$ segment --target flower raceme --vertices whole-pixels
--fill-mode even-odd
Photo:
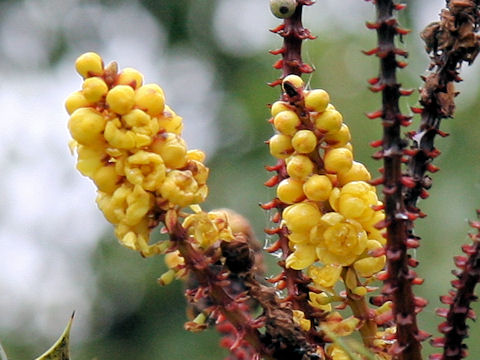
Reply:
[[[321,89],[306,90],[300,77],[290,74],[281,82],[284,92],[281,100],[274,103],[271,108],[271,121],[277,133],[268,141],[271,154],[285,164],[286,173],[278,183],[276,190],[277,199],[282,203],[282,224],[286,228],[291,252],[286,259],[286,267],[307,272],[318,292],[310,293],[311,305],[323,310],[335,294],[334,285],[341,280],[341,271],[346,271],[353,280],[346,284],[355,294],[365,294],[360,277],[366,278],[365,284],[385,266],[385,256],[374,256],[372,252],[382,247],[385,240],[376,226],[384,217],[375,189],[368,182],[372,177],[363,164],[354,160],[350,131],[341,114],[331,103],[328,93]]]
[[[207,195],[208,168],[203,164],[205,154],[198,150],[189,150],[181,136],[183,127],[182,119],[165,102],[165,95],[161,87],[155,84],[143,84],[143,74],[134,69],[126,68],[119,72],[115,62],[105,67],[102,59],[98,54],[90,52],[82,55],[76,60],[76,69],[83,79],[82,89],[71,94],[64,103],[70,116],[68,127],[72,136],[72,147],[78,155],[77,169],[84,175],[90,177],[98,188],[97,203],[108,221],[115,225],[115,233],[121,244],[141,252],[145,257],[163,251],[159,246],[148,244],[155,212],[177,209],[203,202]],[[206,235],[201,242],[212,240]]]

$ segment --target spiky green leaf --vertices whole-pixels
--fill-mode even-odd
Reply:
[[[69,341],[70,331],[74,315],[73,313],[64,331],[60,337],[52,347],[39,357],[34,360],[70,360]]]

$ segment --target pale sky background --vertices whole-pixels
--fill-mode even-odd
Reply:
[[[120,67],[135,67],[143,73],[146,81],[159,83],[165,90],[168,104],[185,119],[185,137],[190,148],[200,148],[211,154],[215,151],[218,135],[210,119],[214,118],[223,96],[216,88],[214,76],[208,64],[189,49],[181,49],[173,53],[164,51],[165,33],[144,9],[134,1],[106,8],[97,4],[83,4],[78,0],[32,0],[13,4],[5,9],[0,31],[0,104],[2,116],[0,123],[0,163],[2,170],[0,181],[0,333],[28,321],[30,332],[55,337],[74,308],[79,313],[75,325],[75,336],[80,339],[86,335],[94,279],[87,262],[98,238],[112,229],[95,205],[95,189],[91,182],[75,170],[75,161],[68,149],[67,115],[62,104],[68,94],[81,88],[81,79],[74,71],[74,59],[83,52],[93,50],[101,54],[106,62],[117,61]],[[267,30],[279,23],[268,11],[267,1],[249,0],[221,0],[217,9],[214,23],[219,44],[234,54],[249,53],[274,48],[279,40]],[[330,36],[340,36],[338,32],[358,32],[367,19],[374,19],[373,5],[361,0],[319,0],[316,5],[305,10],[304,23],[314,32],[339,29]],[[67,29],[68,43],[75,43],[74,50],[50,71],[42,67],[48,62],[46,49],[52,46],[52,35],[59,29]],[[431,18],[416,17],[420,27],[437,19],[437,13],[445,2],[438,0],[415,2],[415,10]],[[345,12],[350,14],[348,22],[344,24]],[[247,20],[231,22],[234,16]]]

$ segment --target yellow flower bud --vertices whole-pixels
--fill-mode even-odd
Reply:
[[[174,269],[185,264],[185,260],[180,254],[178,250],[165,254],[164,261],[168,268],[173,269]]]
[[[286,167],[288,175],[295,179],[304,180],[311,175],[314,169],[314,163],[310,160],[308,156],[302,155],[293,155],[287,159],[287,167]]]
[[[352,293],[358,296],[365,296],[368,292],[367,288],[364,286],[358,286],[352,290]]]
[[[314,246],[306,244],[294,244],[294,252],[289,255],[286,260],[286,268],[291,268],[295,270],[301,270],[306,268],[314,263],[316,259],[315,248]]]
[[[305,318],[305,315],[303,311],[297,310],[293,310],[293,319],[295,323],[299,326],[305,331],[309,331],[311,327],[311,321]]]
[[[393,305],[392,301],[386,301],[384,304],[379,307],[375,309],[375,314],[377,315],[381,315],[388,312],[392,310]]]
[[[132,226],[138,224],[145,216],[151,208],[153,200],[152,196],[145,191],[141,186],[135,185],[132,192],[129,193],[126,199],[128,206],[125,213],[125,218],[121,220],[126,224]]]
[[[192,150],[188,150],[186,156],[188,160],[193,160],[204,163],[206,156],[204,152],[200,150],[194,149]]]
[[[92,178],[95,172],[101,168],[104,164],[103,160],[106,155],[104,147],[100,145],[98,146],[89,146],[79,145],[77,148],[78,158],[77,165],[77,169],[84,175]]]
[[[125,183],[118,187],[110,197],[105,193],[100,192],[97,198],[97,203],[107,219],[109,221],[115,224],[122,223],[128,226],[134,226],[140,223],[150,209],[153,203],[153,199],[151,195],[144,190],[141,186],[137,185],[133,186],[127,183]]]
[[[386,244],[386,238],[382,235],[383,229],[377,229],[376,226],[379,222],[385,220],[385,214],[383,210],[378,210],[380,211],[375,211],[373,216],[369,219],[365,221],[362,221],[362,225],[367,232],[369,239],[376,240],[382,244]],[[377,205],[381,204],[380,200]]]
[[[350,130],[346,124],[342,124],[339,131],[336,132],[331,134],[327,133],[327,134],[324,139],[330,146],[337,147],[344,147],[350,142],[351,138]]]
[[[212,211],[208,213],[202,212],[190,215],[186,217],[182,225],[201,247],[206,248],[212,245],[218,240],[231,241],[234,237],[228,222],[228,216],[225,212],[219,211]]]
[[[178,116],[169,106],[165,105],[165,109],[162,113],[157,116],[158,125],[160,130],[167,132],[174,133],[180,136],[183,130],[183,124],[182,117]]]
[[[268,142],[271,155],[279,159],[284,159],[290,156],[293,151],[293,149],[291,141],[291,137],[283,134],[276,134],[270,138]]]
[[[152,137],[159,131],[159,127],[157,119],[150,117],[147,113],[142,110],[138,109],[134,109],[122,116],[122,120],[126,125],[129,128],[136,134],[137,142],[137,147],[149,145],[152,141]],[[139,143],[139,138],[143,138],[145,135],[145,141]]]
[[[84,107],[89,107],[91,104],[85,97],[83,93],[81,91],[77,91],[69,95],[65,102],[65,107],[68,113],[68,114],[72,114],[76,109]]]
[[[97,54],[93,52],[88,52],[83,54],[76,59],[75,66],[78,73],[84,78],[92,76],[101,76],[103,73],[103,61],[101,57]]]
[[[88,101],[94,103],[100,100],[106,95],[108,91],[108,87],[103,79],[99,77],[92,77],[84,80],[82,87],[83,94]]]
[[[143,76],[138,70],[131,68],[124,68],[118,75],[118,77],[116,83],[120,85],[128,85],[135,89],[139,88],[143,83]]]
[[[329,312],[332,310],[331,304],[332,300],[330,296],[325,292],[319,293],[309,292],[309,304],[313,307],[324,311]]]
[[[375,188],[367,183],[362,181],[356,181],[345,184],[340,191],[337,187],[332,193],[329,200],[331,207],[346,217],[352,219],[362,222],[368,221],[374,214],[373,205],[377,205],[378,201]]]
[[[279,113],[283,111],[288,111],[292,109],[286,102],[282,101],[277,101],[273,103],[271,107],[271,116],[274,117]]]
[[[353,161],[353,155],[351,151],[345,148],[335,148],[326,152],[324,159],[324,167],[328,172],[337,173],[347,172],[352,167]]]
[[[301,130],[296,132],[292,139],[292,145],[295,150],[296,151],[301,154],[306,154],[310,153],[314,151],[317,145],[317,139],[315,135],[312,131],[308,130]]]
[[[288,235],[288,238],[292,243],[297,244],[305,244],[309,242],[310,238],[310,232],[301,233],[299,232],[293,232]]]
[[[125,129],[119,118],[115,118],[107,122],[105,128],[104,137],[111,146],[121,149],[132,149],[136,147],[136,137],[134,132],[130,130]]]
[[[335,264],[328,264],[322,267],[314,266],[310,266],[308,270],[308,275],[312,280],[315,286],[325,289],[330,289],[334,287],[334,286],[340,278],[341,273],[343,268],[341,265]]]
[[[206,185],[199,185],[192,175],[191,171],[187,170],[186,171],[172,170],[167,175],[160,189],[161,196],[169,201],[173,204],[182,207],[203,202],[208,194],[208,189]]]
[[[348,267],[348,269],[345,278],[345,283],[346,287],[352,291],[358,286],[358,281],[356,273],[351,267]]]
[[[196,160],[188,160],[187,163],[186,167],[191,171],[193,176],[199,185],[203,185],[206,184],[208,177],[209,173],[209,169],[201,162]]]
[[[156,116],[164,111],[165,102],[165,98],[163,90],[159,86],[155,84],[147,84],[138,88],[135,92],[135,102],[137,106],[141,109],[145,111],[152,116]]]
[[[97,195],[96,201],[99,208],[103,213],[107,221],[108,221],[113,224],[118,224],[119,220],[116,214],[115,208],[112,203],[112,194],[109,194],[99,191]]]
[[[282,180],[278,185],[277,190],[277,197],[283,202],[288,204],[292,204],[301,201],[305,198],[303,191],[303,181],[297,180],[290,178]]]
[[[282,111],[275,116],[273,123],[275,128],[281,133],[287,135],[293,135],[297,132],[297,128],[300,124],[300,120],[296,113],[292,111]]]
[[[109,164],[99,168],[93,175],[92,178],[98,188],[98,190],[106,193],[111,194],[118,188],[118,184],[121,178],[117,174],[115,168],[113,164]]]
[[[353,265],[354,268],[360,276],[365,277],[370,277],[382,270],[384,268],[386,261],[386,257],[387,256],[383,255],[378,257],[373,257],[369,256],[362,259],[356,261]],[[376,249],[381,248],[383,245],[379,242],[375,240],[368,240],[366,248],[367,252]]]
[[[125,224],[119,224],[115,226],[115,235],[119,241],[122,245],[133,250],[138,251],[144,256],[149,256],[161,253],[160,246],[159,248],[158,244],[150,246],[149,244],[150,235],[150,231],[148,219],[145,218],[137,224],[133,226]]]
[[[354,332],[357,328],[360,323],[360,319],[353,316],[344,319],[340,321],[327,321],[326,325],[335,335],[340,336],[347,336]],[[344,358],[339,357],[338,359],[344,360],[350,360],[350,357]]]
[[[131,86],[127,85],[117,85],[111,89],[108,93],[106,97],[106,102],[112,111],[118,114],[122,115],[127,113],[131,110],[135,103],[135,92]]]
[[[332,190],[332,184],[329,178],[325,175],[320,175],[314,174],[307,179],[303,186],[303,190],[308,199],[314,201],[324,201],[328,199]]]
[[[284,209],[283,214],[283,219],[289,230],[293,232],[298,232],[303,233],[308,232],[319,222],[321,217],[321,213],[315,205],[311,203],[302,202],[302,203],[293,204]]]
[[[165,177],[166,169],[161,155],[141,150],[136,153],[128,157],[125,167],[125,173],[127,178],[130,183],[142,186],[145,190],[152,191],[159,189]]]
[[[338,180],[341,186],[342,186],[350,182],[357,181],[363,181],[367,182],[371,180],[371,176],[368,170],[363,164],[359,162],[353,161],[352,166],[349,171],[338,173]]]
[[[343,122],[343,117],[339,111],[335,110],[326,110],[323,112],[312,116],[312,120],[315,122],[315,127],[323,133],[329,135],[333,136],[338,132],[339,132],[342,126]]]
[[[91,145],[95,143],[99,143],[101,140],[101,134],[105,128],[105,118],[97,111],[91,108],[79,108],[73,112],[70,118],[68,126],[72,136],[79,144],[86,145]]]
[[[187,152],[187,147],[185,141],[179,136],[173,133],[162,133],[156,136],[150,147],[152,151],[162,156],[166,166],[171,169],[176,169],[184,167],[186,164],[187,160],[186,156]]]
[[[158,283],[163,286],[169,285],[171,283],[175,280],[176,275],[175,271],[170,269],[171,270],[169,270],[161,275],[158,280]]]
[[[324,112],[326,109],[330,101],[329,94],[325,90],[321,89],[315,89],[308,91],[305,95],[305,107],[311,111],[318,112]]]
[[[294,87],[298,89],[302,88],[304,87],[304,83],[301,77],[296,75],[290,74],[292,75],[287,75],[282,81],[282,87],[284,90],[285,92],[285,88],[284,87],[287,82],[291,84]]]

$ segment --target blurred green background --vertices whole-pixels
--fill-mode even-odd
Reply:
[[[5,134],[0,162],[7,171],[3,173],[2,196],[28,193],[24,200],[15,197],[17,228],[11,228],[11,207],[7,201],[0,209],[0,313],[0,340],[11,360],[33,358],[43,352],[60,333],[72,310],[77,309],[72,335],[73,359],[159,359],[221,359],[228,353],[218,347],[218,336],[214,331],[192,334],[184,331],[185,313],[182,285],[178,282],[162,289],[155,280],[165,269],[161,258],[144,259],[117,244],[109,225],[90,219],[103,217],[94,207],[94,191],[92,186],[71,194],[77,183],[89,181],[73,171],[74,160],[67,155],[66,113],[61,109],[66,96],[80,87],[80,79],[74,72],[73,60],[83,51],[98,51],[108,61],[117,60],[120,67],[134,66],[144,73],[147,82],[157,82],[166,89],[167,101],[185,120],[185,136],[190,147],[206,148],[211,175],[209,180],[210,194],[204,208],[229,207],[245,215],[250,219],[259,238],[264,239],[263,229],[269,225],[268,215],[257,204],[270,200],[274,193],[261,184],[269,177],[263,166],[274,163],[264,142],[272,135],[267,106],[278,98],[280,92],[265,85],[280,75],[270,66],[277,58],[266,51],[281,46],[281,39],[267,30],[280,23],[269,12],[267,0],[232,0],[82,1],[2,0],[0,4],[0,72],[7,81],[0,85],[0,104],[5,111],[0,128]],[[444,154],[434,162],[443,169],[434,177],[431,198],[419,204],[429,217],[417,222],[417,232],[423,238],[422,247],[414,254],[420,261],[419,274],[426,279],[425,284],[415,289],[431,303],[420,315],[420,328],[436,334],[438,295],[448,292],[453,255],[459,254],[460,245],[467,242],[468,219],[475,216],[475,209],[480,207],[479,182],[480,127],[476,124],[480,106],[478,100],[478,63],[462,72],[465,82],[460,85],[456,118],[444,121],[442,128],[453,135],[436,143]],[[367,79],[377,74],[377,59],[364,56],[360,52],[375,46],[375,32],[366,30],[363,23],[374,18],[374,5],[358,0],[320,0],[313,7],[305,9],[304,23],[319,39],[304,43],[304,59],[317,70],[305,79],[314,88],[321,87],[329,92],[333,103],[342,113],[352,132],[356,159],[367,164],[373,175],[380,164],[371,159],[372,150],[367,142],[380,138],[380,122],[369,120],[363,114],[379,108],[380,96],[367,91]],[[400,82],[406,87],[418,88],[429,61],[417,33],[431,21],[436,20],[443,1],[408,2],[412,4],[400,16],[401,23],[413,30],[401,46],[410,51],[409,66],[399,73]],[[53,171],[45,181],[45,187],[31,193],[27,190],[39,185],[40,174],[29,176],[25,183],[7,179],[42,160],[22,155],[18,149],[20,137],[10,131],[20,125],[32,132],[31,139],[43,138],[54,154],[62,151],[61,161],[49,165],[62,169],[63,187],[57,186]],[[21,242],[17,230],[29,227],[32,222],[50,222],[54,239],[46,232],[36,232],[31,241]],[[480,328],[473,323],[469,343],[472,359],[480,355]],[[25,211],[46,187],[51,195],[39,205],[39,211],[26,218]],[[37,262],[51,264],[59,262],[59,267],[49,266],[49,272],[38,273],[29,261],[34,250],[43,256],[34,255]],[[416,104],[418,92],[401,102],[404,113]],[[24,99],[34,99],[39,102],[34,113],[20,114],[21,109],[30,107]],[[66,240],[91,233],[87,247]],[[29,154],[35,153],[43,145],[27,141],[20,149],[30,146]],[[57,126],[63,128],[54,141],[49,137]],[[76,215],[75,210],[88,202],[91,207]],[[39,92],[26,87],[35,81],[39,81]],[[275,273],[275,259],[269,257],[270,272]],[[70,209],[66,220],[53,211],[64,212]],[[434,351],[426,343],[425,355]],[[15,292],[17,287],[28,288],[20,294]],[[81,282],[75,282],[80,273],[85,275]],[[21,273],[14,267],[23,264]]]

